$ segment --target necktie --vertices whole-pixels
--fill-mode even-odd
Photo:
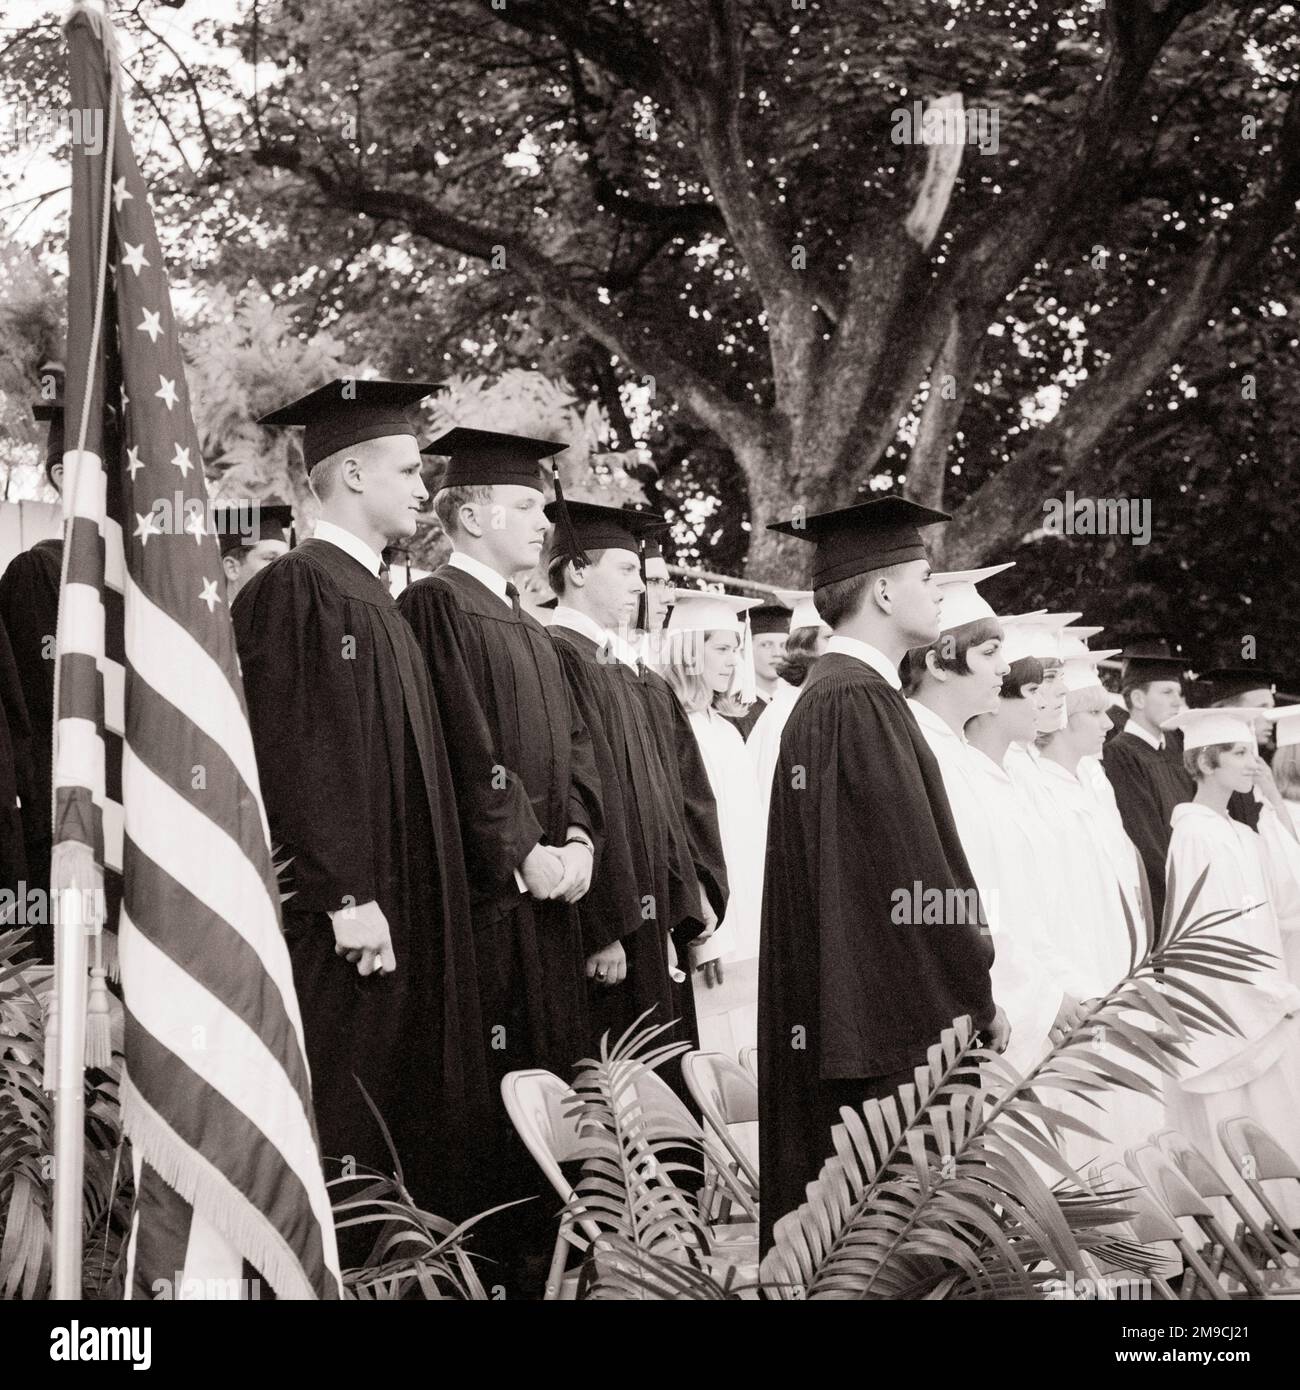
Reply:
[[[378,578],[384,586],[387,591],[391,591],[391,569],[389,565],[385,563],[381,563]]]
[[[506,586],[506,594],[510,601],[514,615],[519,616],[521,612],[521,608],[518,590],[511,582],[507,581]]]

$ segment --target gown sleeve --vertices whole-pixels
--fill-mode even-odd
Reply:
[[[300,912],[325,912],[378,899],[369,789],[371,772],[364,753],[368,745],[352,662],[343,659],[345,640],[357,641],[346,616],[346,602],[331,581],[310,564],[280,562],[266,568],[235,597],[232,615],[263,795],[278,842],[272,845],[277,858],[288,858],[294,892],[286,906]]]
[[[437,583],[421,583],[408,589],[399,597],[399,608],[414,632],[429,671],[454,782],[467,868],[471,883],[490,893],[507,885],[515,871],[544,835],[519,775],[498,761],[487,720],[477,695],[467,658],[463,616],[453,596]]]

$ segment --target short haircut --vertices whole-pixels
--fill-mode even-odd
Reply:
[[[342,456],[339,452],[318,461],[309,471],[309,487],[318,500],[324,501],[332,491],[338,480],[341,470]]]
[[[1220,765],[1223,753],[1237,745],[1229,743],[1209,745],[1183,751],[1183,762],[1186,772],[1198,781],[1204,779],[1205,771],[1200,767],[1199,758],[1203,754],[1211,769],[1217,769]]]
[[[1139,681],[1135,681],[1122,687],[1122,696],[1126,707],[1131,711],[1133,707],[1131,697],[1134,691],[1147,691],[1152,684],[1177,680],[1181,690],[1182,681],[1175,677],[1165,676],[1158,676]]]
[[[824,585],[814,590],[814,604],[823,621],[834,630],[858,608],[864,590],[881,571],[873,570]]]
[[[1024,686],[1041,683],[1044,675],[1044,667],[1042,659],[1032,656],[1026,656],[1010,663],[1010,671],[1003,679],[1000,695],[1004,698],[1025,698]]]
[[[1277,787],[1285,799],[1300,800],[1300,745],[1291,745],[1277,750],[1272,760],[1272,771]]]
[[[465,505],[488,505],[492,499],[492,487],[488,485],[469,485],[438,489],[433,499],[433,510],[444,530],[449,536],[459,529],[459,509]]]
[[[943,633],[929,646],[910,649],[905,655],[898,671],[905,695],[911,695],[917,690],[927,669],[926,656],[933,651],[938,667],[956,674],[971,674],[967,657],[970,649],[988,641],[1001,639],[1004,630],[995,618],[980,618]]]

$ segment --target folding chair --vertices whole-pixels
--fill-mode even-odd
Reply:
[[[1263,1229],[1234,1189],[1199,1149],[1177,1131],[1168,1129],[1152,1135],[1151,1141],[1169,1158],[1202,1198],[1208,1201],[1217,1198],[1225,1201],[1239,1220],[1233,1238],[1249,1257],[1256,1255],[1255,1265],[1266,1272],[1271,1264],[1280,1275],[1296,1274],[1294,1267],[1288,1269],[1285,1250]],[[1295,1279],[1283,1278],[1281,1282],[1295,1284]],[[1278,1276],[1266,1274],[1266,1281],[1270,1282]]]
[[[708,1124],[725,1147],[733,1162],[733,1172],[743,1176],[757,1197],[760,1190],[758,1169],[738,1143],[731,1125],[758,1122],[758,1092],[754,1080],[738,1063],[722,1053],[694,1051],[682,1056],[682,1070],[686,1085]]]
[[[1269,1232],[1274,1244],[1300,1257],[1300,1241],[1277,1209],[1264,1187],[1265,1182],[1300,1180],[1300,1166],[1263,1126],[1248,1116],[1237,1116],[1218,1122],[1217,1131],[1220,1142],[1233,1163],[1237,1172],[1269,1218]]]
[[[1268,1294],[1259,1273],[1217,1220],[1209,1206],[1163,1152],[1152,1143],[1126,1151],[1125,1161],[1177,1221],[1190,1220],[1213,1250],[1209,1264],[1180,1225],[1177,1245],[1192,1272],[1206,1287],[1211,1297],[1221,1299],[1236,1297],[1263,1298]],[[1225,1286],[1219,1279],[1224,1258],[1235,1266],[1242,1290],[1238,1292]]]
[[[572,1088],[558,1077],[542,1068],[511,1072],[502,1078],[501,1091],[506,1110],[518,1135],[567,1207],[576,1195],[560,1165],[580,1158],[582,1143],[575,1120],[565,1115],[565,1108],[574,1095]],[[574,1247],[568,1236],[566,1224],[562,1223],[556,1241],[543,1296],[547,1301],[576,1298],[577,1274],[566,1272],[569,1249]],[[594,1241],[600,1234],[599,1227],[588,1219],[577,1221],[587,1239]]]
[[[739,1055],[740,1064],[753,1078],[757,1084],[758,1078],[758,1046],[751,1045],[741,1048]]]
[[[1131,1238],[1141,1244],[1151,1246],[1166,1243],[1176,1245],[1183,1234],[1178,1224],[1157,1202],[1143,1183],[1130,1171],[1119,1164],[1113,1164],[1111,1171],[1113,1185],[1128,1189],[1121,1204],[1130,1209],[1134,1215],[1113,1229],[1120,1238]],[[1163,1274],[1154,1269],[1147,1275],[1156,1294],[1162,1300],[1177,1301],[1179,1297]],[[1132,1274],[1115,1265],[1091,1259],[1102,1276],[1112,1273]]]

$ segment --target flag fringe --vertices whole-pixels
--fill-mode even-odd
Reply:
[[[281,1235],[251,1202],[219,1192],[222,1187],[235,1194],[227,1179],[175,1132],[134,1086],[124,1068],[120,1092],[122,1127],[138,1155],[240,1254],[261,1273],[281,1300],[311,1300],[317,1298],[308,1276]]]

